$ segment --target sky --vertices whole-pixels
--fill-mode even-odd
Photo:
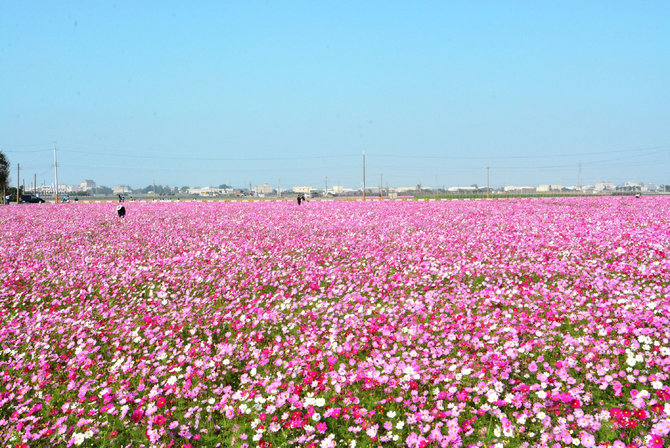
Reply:
[[[664,1],[239,1],[0,1],[0,149],[9,157],[14,185],[18,163],[26,183],[54,184],[53,147],[57,148],[59,184],[77,184],[86,178],[108,186],[124,184],[137,188],[152,184],[183,186],[280,184],[284,187],[326,184],[357,188],[363,183],[363,152],[367,185],[412,186],[486,185],[486,166],[490,167],[490,185],[590,184],[602,181],[670,183],[670,2]]]

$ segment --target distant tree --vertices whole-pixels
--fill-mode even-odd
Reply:
[[[173,194],[173,188],[169,186],[157,185],[149,185],[143,188],[133,190],[133,193],[140,194],[151,194],[149,193],[160,195],[166,195]]]
[[[7,192],[6,191],[9,186],[9,169],[10,165],[8,160],[4,153],[0,150],[0,190]]]
[[[97,188],[96,186],[96,191],[98,194],[107,195],[113,194],[113,192],[112,188],[105,186],[98,186]]]
[[[5,190],[5,195],[9,195],[10,197],[10,201],[16,202],[17,198],[17,192],[16,187],[10,187]],[[23,194],[24,194],[23,187],[21,186],[19,190],[19,196]]]
[[[220,189],[228,189],[232,188],[232,187],[226,184],[222,184],[217,187]]]
[[[184,193],[189,192],[187,191],[191,188],[188,186],[183,186],[180,188],[180,192]]]

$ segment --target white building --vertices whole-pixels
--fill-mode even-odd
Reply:
[[[609,191],[613,191],[616,190],[616,186],[614,183],[608,182],[600,182],[595,184],[595,186],[594,190],[597,192]]]
[[[212,187],[199,187],[195,188],[188,188],[188,194],[211,197],[222,196],[231,193],[230,189],[224,189]]]
[[[335,194],[341,194],[345,191],[344,190],[343,186],[339,185],[335,185],[337,186],[332,186],[330,190],[330,193]]]
[[[114,194],[116,195],[121,194],[126,194],[131,192],[132,190],[129,186],[125,185],[116,185],[112,187],[113,193]]]
[[[620,191],[635,192],[640,192],[644,190],[642,190],[642,186],[638,183],[634,182],[627,182],[622,185],[616,188]]]
[[[454,186],[456,187],[451,187],[447,188],[447,191],[456,193],[459,192],[473,192],[477,191],[477,187],[469,186]]]
[[[536,187],[526,186],[504,186],[503,188],[504,192],[509,193],[532,193],[536,191]]]
[[[79,186],[80,186],[81,191],[87,191],[92,190],[96,188],[96,183],[92,180],[87,179],[87,180],[82,181]]]
[[[256,185],[254,189],[255,192],[257,196],[272,194],[274,190],[272,185],[268,184],[269,183],[265,183],[262,185]]]
[[[299,186],[297,187],[293,187],[292,191],[295,193],[301,193],[307,195],[305,196],[310,196],[313,189],[313,187],[309,186]]]
[[[54,189],[53,185],[43,185],[41,186],[37,186],[37,193],[40,197],[41,196],[53,195],[54,191]]]
[[[548,185],[544,184],[542,185],[538,185],[537,189],[535,190],[538,192],[562,191],[563,190],[563,186],[558,184],[552,184]]]

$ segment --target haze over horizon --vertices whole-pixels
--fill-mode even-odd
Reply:
[[[0,148],[10,159],[12,177],[19,162],[26,180],[53,183],[53,145],[58,147],[59,183],[76,184],[91,178],[101,185],[125,184],[138,188],[152,183],[179,186],[270,184],[322,186],[327,175],[330,183],[356,188],[362,184],[362,154],[365,150],[369,185],[378,185],[380,173],[389,186],[429,185],[436,186],[486,184],[486,165],[491,167],[491,186],[640,181],[670,184],[667,167],[670,160],[670,4],[666,2],[375,2],[117,2],[113,4],[81,2],[0,2],[0,83],[4,87],[0,110]]]

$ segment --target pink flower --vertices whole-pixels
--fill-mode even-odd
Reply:
[[[591,447],[595,446],[595,438],[592,434],[582,431],[580,434],[580,440],[583,446],[587,448],[591,448]]]

